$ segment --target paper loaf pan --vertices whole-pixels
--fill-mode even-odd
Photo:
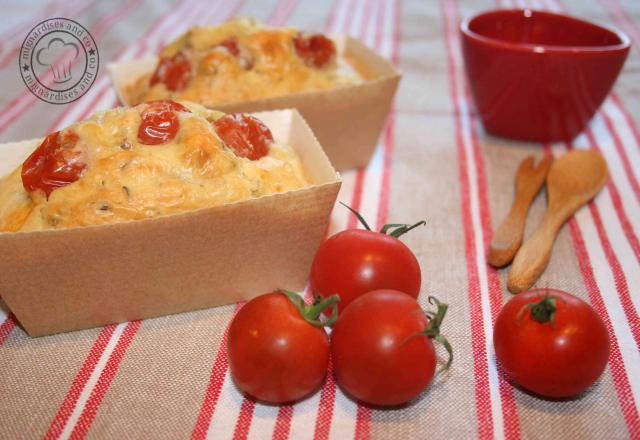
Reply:
[[[357,40],[347,36],[334,37],[339,54],[345,54],[355,60],[367,73],[368,79],[360,84],[328,90],[297,93],[264,99],[230,104],[216,105],[215,109],[228,113],[265,111],[289,108],[296,108],[309,124],[337,170],[342,170],[366,166],[373,153],[397,88],[401,75],[394,66]],[[124,105],[129,105],[123,92],[125,87],[143,74],[153,72],[157,63],[157,56],[126,62],[109,64],[107,67],[119,99]]]
[[[32,337],[199,309],[245,300],[277,288],[300,290],[305,286],[313,256],[327,230],[331,211],[341,184],[339,178],[310,129],[295,109],[255,114],[271,128],[275,140],[288,142],[296,151],[313,183],[310,187],[244,201],[160,218],[88,227],[30,232],[0,233],[0,290],[3,299],[25,329]],[[0,176],[5,175],[21,163],[38,144],[39,140],[0,145]]]

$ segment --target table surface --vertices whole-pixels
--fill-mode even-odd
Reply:
[[[205,3],[192,0],[41,1],[3,1],[0,25],[0,142],[38,137],[117,103],[104,67],[109,60],[131,58],[156,52],[157,47],[193,24],[215,24],[233,15],[252,16],[275,25],[288,24],[305,29],[354,35],[399,65],[405,74],[374,157],[367,169],[345,172],[339,199],[356,207],[373,223],[410,222],[425,218],[428,224],[403,239],[417,253],[423,272],[421,303],[426,306],[426,295],[436,295],[451,306],[443,329],[454,347],[456,357],[450,372],[439,377],[410,407],[394,410],[369,409],[346,398],[330,377],[319,393],[293,406],[266,406],[244,399],[231,382],[223,339],[237,305],[41,338],[30,339],[5,310],[0,314],[0,438],[64,437],[153,438],[404,438],[640,438],[640,291],[640,4],[635,0],[331,0],[213,0]],[[566,147],[511,142],[486,135],[471,108],[463,74],[457,29],[460,18],[495,6],[527,6],[564,11],[617,26],[629,34],[634,45],[617,85],[585,133],[574,141],[576,148],[597,148],[605,154],[612,174],[603,192],[560,231],[550,265],[537,285],[569,290],[592,304],[604,320],[612,340],[609,364],[598,383],[577,399],[558,402],[543,401],[509,385],[497,370],[491,343],[492,321],[509,295],[504,288],[506,272],[488,268],[483,258],[494,227],[507,211],[513,195],[513,177],[519,162],[528,155],[562,154]],[[17,50],[28,30],[38,21],[57,16],[75,19],[88,28],[98,43],[102,64],[99,76],[89,93],[71,105],[55,106],[39,101],[26,90],[16,69]],[[356,225],[344,208],[337,206],[332,215],[332,232]],[[537,198],[526,227],[529,232],[540,221],[545,205],[544,197]]]

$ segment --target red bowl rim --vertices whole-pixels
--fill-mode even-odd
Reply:
[[[462,21],[460,25],[460,32],[466,37],[499,48],[515,51],[539,53],[570,53],[572,54],[602,52],[623,51],[628,50],[630,46],[630,38],[624,33],[616,29],[595,21],[590,21],[571,16],[567,14],[563,14],[529,8],[513,8],[511,9],[495,9],[478,13]],[[614,34],[620,39],[621,43],[617,44],[607,45],[589,46],[532,44],[526,43],[514,43],[485,36],[471,30],[469,26],[472,21],[481,17],[507,12],[520,12],[525,13],[526,10],[533,14],[555,16],[566,20],[573,21],[596,27]]]

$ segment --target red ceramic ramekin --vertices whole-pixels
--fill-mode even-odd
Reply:
[[[497,10],[477,15],[461,23],[462,47],[466,69],[476,107],[486,130],[496,135],[522,140],[548,142],[573,139],[588,123],[611,89],[627,57],[630,46],[629,38],[622,33],[569,16],[526,9],[522,10]]]

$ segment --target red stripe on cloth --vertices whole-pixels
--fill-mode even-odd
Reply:
[[[64,6],[70,6],[63,9],[59,8],[54,11],[42,14],[37,18],[30,20],[19,29],[15,34],[24,33],[24,35],[15,35],[19,39],[13,43],[13,47],[10,48],[8,53],[0,59],[0,69],[4,69],[8,65],[13,66],[21,47],[24,38],[32,27],[37,25],[40,22],[53,17],[59,17],[70,18],[66,15],[72,14],[71,18],[76,18],[87,9],[94,4],[98,0],[91,0],[93,1],[86,2],[77,9],[75,4],[68,5],[66,1]],[[1,41],[7,42],[5,37]]]
[[[618,342],[613,329],[609,315],[601,295],[600,289],[596,282],[592,267],[578,222],[574,218],[569,221],[570,231],[579,265],[591,303],[604,322],[610,337],[610,346],[611,350],[609,364],[619,403],[630,435],[636,438],[640,435],[640,418],[633,394],[631,390]]]
[[[611,135],[616,151],[623,165],[623,168],[628,181],[638,202],[640,203],[640,186],[636,177],[622,141],[610,118],[605,111],[601,111],[600,114]]]
[[[624,233],[635,255],[638,262],[640,263],[640,242],[627,215],[619,193],[618,188],[614,181],[610,176],[607,182],[607,186],[614,208],[619,219]],[[602,150],[595,137],[590,127],[585,132],[590,144],[596,149],[602,152]]]
[[[379,196],[376,223],[376,230],[380,230],[387,222],[388,217],[391,169],[394,149],[395,119],[396,113],[395,103],[392,105],[383,130],[383,142],[382,177]],[[358,404],[356,419],[355,433],[354,438],[360,440],[368,440],[371,436],[371,429],[372,409],[366,406]],[[398,1],[394,1],[394,14],[393,21],[394,27],[392,35],[392,49],[391,60],[397,68],[400,64],[399,53],[401,37],[400,24],[402,4]],[[376,19],[375,47],[380,51],[382,42],[383,8],[379,8]]]
[[[475,157],[477,187],[479,192],[480,210],[485,254],[489,246],[490,240],[493,233],[487,196],[488,193],[484,168],[484,162],[477,133],[477,122],[471,121],[471,127],[473,152]],[[498,377],[498,385],[501,402],[505,434],[505,438],[510,440],[520,438],[520,423],[512,385],[507,380],[505,374],[500,373]],[[483,269],[487,272],[491,316],[492,322],[496,319],[502,307],[503,292],[497,271],[485,262]],[[500,365],[497,365],[498,372],[502,371]],[[471,102],[467,94],[467,101]]]
[[[226,20],[230,19],[237,16],[237,14],[239,11],[243,6],[246,0],[241,0],[236,2],[229,12],[227,18],[226,16]]]
[[[228,367],[227,346],[227,341],[229,326],[228,324],[223,334],[222,340],[214,361],[209,381],[195,426],[191,436],[191,440],[199,440],[206,439],[208,428],[213,416],[221,391]],[[231,322],[244,303],[238,303],[230,321]]]
[[[350,207],[357,211],[361,210],[362,199],[365,175],[365,168],[360,168],[356,170],[356,174],[352,196]],[[372,2],[365,2],[365,9],[362,26],[361,25],[359,37],[361,41],[365,40],[369,24],[372,14],[373,6]],[[349,215],[346,229],[356,229],[359,225],[359,221],[355,215]],[[349,16],[353,17],[356,13],[353,13]],[[375,25],[380,25],[377,21]],[[377,47],[378,51],[381,48]]]
[[[482,248],[486,254],[493,233],[488,198],[487,182],[483,156],[477,129],[479,122],[474,114],[468,108],[468,116],[470,120],[471,144],[473,156],[471,160],[475,165],[477,193],[479,204],[479,210],[483,239]],[[501,368],[497,364],[498,373],[498,387],[500,396],[505,438],[510,439],[520,439],[520,423],[512,385],[508,383],[505,375],[501,373]],[[503,292],[497,271],[485,262],[484,266],[487,276],[490,308],[492,323],[496,318],[502,307],[503,299]],[[472,102],[468,85],[464,80],[463,87],[465,100],[470,106]],[[456,9],[456,22],[460,21]]]
[[[356,174],[352,196],[350,203],[350,207],[357,211],[360,211],[362,199],[363,185],[365,173],[363,168],[359,168],[356,172]],[[359,223],[358,218],[354,215],[350,214],[348,218],[346,229],[354,229],[358,227]]]
[[[379,199],[376,226],[378,230],[387,222],[388,216],[391,170],[394,148],[395,122],[396,115],[395,102],[391,108],[386,122],[384,134],[384,146],[382,162],[382,178]],[[392,37],[391,60],[396,67],[399,67],[400,61],[400,41],[401,37],[400,24],[402,5],[399,1],[394,1],[394,16],[393,21],[394,25]],[[382,41],[377,41],[377,47],[380,51]],[[382,14],[379,14],[379,19],[382,20]],[[382,27],[378,27],[379,32]]]
[[[112,382],[117,372],[123,358],[141,324],[141,321],[132,321],[127,324],[115,347],[90,396],[70,436],[71,440],[77,440],[85,438],[97,413],[98,409]]]
[[[333,1],[330,12],[325,25],[325,31],[326,33],[330,33],[335,32],[335,24],[337,12],[337,8],[340,3],[340,0],[333,0]]]
[[[277,26],[279,21],[280,21],[280,17],[283,13],[283,11],[286,7],[286,2],[278,2],[267,19],[267,23],[272,25],[273,26]]]
[[[602,222],[599,209],[594,202],[590,202],[589,207],[594,223],[608,263],[613,276],[618,295],[634,339],[636,343],[636,348],[640,349],[640,320],[637,312],[631,299],[627,281],[623,270],[610,242]]]
[[[116,325],[110,325],[105,327],[101,330],[88,355],[73,381],[58,411],[54,417],[44,437],[45,440],[50,440],[57,439],[64,428],[76,405],[80,395],[95,368],[115,330]]]
[[[476,415],[478,426],[478,438],[483,439],[493,439],[493,421],[489,385],[486,347],[481,306],[481,297],[475,248],[473,244],[476,239],[471,217],[470,178],[467,172],[467,158],[464,146],[461,112],[458,102],[458,89],[453,52],[453,47],[451,34],[457,30],[450,29],[449,7],[451,3],[447,0],[441,0],[440,5],[443,15],[443,23],[445,31],[445,42],[448,65],[448,74],[450,85],[450,93],[455,115],[456,137],[456,143],[461,194],[461,208],[464,234],[465,238],[465,251],[468,281],[468,293],[471,316],[472,349],[474,366]]]
[[[625,106],[620,99],[617,94],[613,93],[612,92],[611,97],[612,101],[621,112],[627,124],[631,130],[635,139],[637,147],[640,148],[640,132],[637,127],[631,115]]]
[[[299,3],[299,0],[291,0],[293,1],[284,2],[281,7],[274,10],[267,20],[267,23],[273,26],[283,26],[289,19],[293,12],[297,7]]]
[[[0,133],[7,129],[14,121],[28,110],[38,99],[28,89],[23,89],[20,95],[7,104],[0,112],[0,115],[8,114],[7,118],[0,122]],[[124,15],[131,12],[140,4],[142,0],[126,1],[117,9],[110,14],[103,17],[94,25],[90,31],[95,40],[99,40],[103,33],[116,23],[117,21],[121,20]],[[17,106],[19,109],[14,111]]]
[[[357,409],[356,424],[355,430],[354,439],[359,440],[366,440],[370,439],[371,435],[371,425],[372,409],[366,406],[359,404]]]
[[[378,6],[378,2],[367,1],[365,4],[365,9],[364,13],[363,24],[361,28],[360,37],[359,37],[361,41],[366,41],[369,30],[370,22],[373,14],[374,6]]]
[[[326,381],[322,388],[320,398],[314,432],[313,440],[328,440],[333,416],[336,393],[336,383],[333,374],[333,365],[330,358]]]
[[[393,105],[387,118],[384,131],[384,142],[381,188],[379,198],[379,204],[376,221],[376,229],[381,229],[387,221],[388,217],[389,205],[390,181],[392,160],[394,148],[395,120],[396,112],[395,105]]]
[[[72,3],[61,0],[55,1],[56,0],[50,2],[43,8],[43,13],[38,16],[39,17],[28,16],[24,22],[17,23],[9,29],[4,30],[0,36],[0,48],[2,48],[7,41],[13,37],[20,38],[22,37],[21,33],[25,30],[31,29],[33,25],[41,21],[41,17],[50,17],[54,14],[58,14],[58,10],[63,4]]]
[[[591,261],[587,251],[583,236],[576,218],[572,217],[568,223],[578,263],[591,304],[604,322],[610,338],[610,347],[609,366],[616,391],[618,401],[629,432],[635,438],[640,438],[640,417],[630,385],[617,339],[599,287],[596,281]],[[544,151],[547,156],[552,156],[550,145],[544,145]]]
[[[619,218],[624,233],[639,263],[640,263],[640,241],[635,232],[627,215],[618,190],[612,179],[610,178],[607,183],[607,188],[610,194],[613,206]]]
[[[396,112],[395,103],[393,103],[388,116],[384,129],[384,146],[382,164],[382,179],[379,198],[376,226],[378,230],[386,223],[388,218],[390,185],[391,169],[394,147],[395,124]],[[400,59],[399,54],[401,34],[400,27],[400,23],[402,7],[401,3],[396,1],[394,11],[394,27],[392,35],[392,47],[391,60],[397,68],[400,64]],[[383,14],[378,14],[378,32],[382,27]],[[381,40],[376,40],[376,47],[380,50],[382,44]],[[381,35],[380,31],[376,36]]]
[[[475,165],[477,194],[479,202],[479,211],[483,238],[482,249],[487,250],[493,233],[488,198],[487,182],[483,156],[477,129],[478,119],[469,109],[468,112],[471,138],[472,156],[469,160]],[[515,439],[520,438],[520,423],[513,388],[507,381],[504,374],[498,374],[498,383],[504,426],[504,434],[507,439]],[[478,269],[485,270],[487,274],[491,319],[495,320],[502,306],[503,298],[503,293],[497,271],[485,263],[483,268]],[[467,83],[464,82],[463,87],[465,100],[471,105],[471,99]],[[459,18],[456,7],[456,24]],[[498,364],[498,371],[501,371]],[[475,241],[478,238],[474,236]]]
[[[456,5],[447,0],[441,0],[440,5],[443,15],[443,21],[450,88],[450,93],[455,115],[456,143],[460,181],[461,201],[461,209],[465,242],[465,249],[468,283],[468,294],[470,306],[473,362],[474,368],[476,414],[478,428],[478,438],[483,439],[490,439],[494,437],[491,399],[489,390],[488,365],[481,301],[479,270],[477,266],[477,256],[474,244],[476,240],[471,215],[470,177],[468,173],[468,159],[465,151],[461,113],[459,101],[452,33],[457,31],[449,23],[457,23],[458,15]]]
[[[290,429],[293,416],[293,407],[290,405],[280,406],[278,413],[272,437],[273,440],[285,440],[289,438]]]
[[[248,437],[249,431],[251,424],[255,407],[255,401],[250,399],[245,398],[242,403],[239,416],[237,420],[233,436],[233,440],[246,440]]]
[[[0,348],[8,338],[11,333],[16,326],[17,325],[15,316],[11,312],[0,326]]]
[[[614,0],[599,0],[600,3],[613,19],[617,25],[624,29],[627,33],[632,41],[632,45],[640,54],[640,29],[637,25],[633,17],[630,16],[621,4]]]

